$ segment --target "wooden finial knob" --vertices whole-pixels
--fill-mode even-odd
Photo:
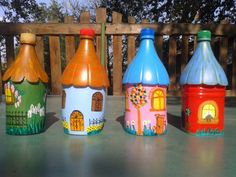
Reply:
[[[21,33],[20,39],[20,43],[32,44],[36,44],[36,35],[31,33]]]

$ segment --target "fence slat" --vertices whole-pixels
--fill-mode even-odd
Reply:
[[[85,11],[81,13],[80,18],[80,23],[90,23],[90,13],[87,11]]]
[[[75,52],[75,37],[72,35],[67,35],[65,38],[65,47],[66,53],[65,57],[66,61],[66,64],[68,64],[71,58],[74,56]],[[64,19],[65,23],[69,24],[73,24],[74,22],[74,18],[71,16],[66,16]]]
[[[225,37],[221,37],[220,40],[220,47],[219,51],[220,49],[219,54],[219,61],[221,65],[225,72],[226,74],[227,72],[227,64],[228,50],[227,51],[228,47],[228,39]]]
[[[135,36],[133,35],[128,35],[128,64],[130,64],[130,63],[134,57],[135,55],[136,50],[135,45]],[[130,24],[134,24],[135,23],[135,19],[134,17],[130,17],[129,15],[128,19],[128,23]]]
[[[38,58],[42,67],[44,68],[44,40],[42,36],[37,36],[36,39],[36,45],[35,47]]]
[[[14,53],[14,37],[12,36],[6,36],[6,51],[7,65],[8,69],[14,61],[15,56]]]
[[[118,35],[114,35],[113,38],[113,95],[121,95],[122,93],[122,36]],[[113,23],[121,23],[122,21],[122,16],[120,13],[114,12],[112,14]]]
[[[233,46],[233,51],[232,66],[232,71],[233,69],[232,74],[232,91],[231,96],[236,96],[236,37],[234,37]]]
[[[176,36],[170,36],[169,43],[169,58],[168,62],[169,64],[168,68],[170,80],[169,92],[170,91],[174,93],[176,89],[176,55],[177,51]]]
[[[194,35],[194,46],[193,50],[194,48],[193,52],[194,52],[197,46],[197,37],[198,36]]]
[[[61,71],[61,65],[60,50],[60,46],[59,37],[57,36],[50,36],[49,39],[49,43],[50,57],[51,75],[51,80],[52,94],[59,95],[61,94],[61,85],[60,81]]]
[[[181,62],[181,72],[182,72],[188,62],[189,47],[188,43],[189,45],[189,36],[187,35],[183,35],[182,40],[182,47]]]
[[[106,23],[106,8],[98,8],[96,11],[96,23]],[[96,51],[97,55],[100,60],[101,61],[102,61],[101,56],[101,36],[97,36],[96,39]],[[107,61],[106,53],[107,47],[106,49],[106,41],[105,44],[104,51],[104,59],[105,57],[104,63],[101,63],[105,66],[107,65],[105,64]],[[106,40],[107,42],[107,39],[105,36],[105,42]]]
[[[163,36],[161,35],[157,35],[155,39],[155,45],[158,55],[162,61],[163,59]]]

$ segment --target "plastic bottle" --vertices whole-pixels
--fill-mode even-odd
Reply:
[[[29,33],[22,33],[20,37],[20,47],[19,52],[14,62],[5,73],[3,77],[5,91],[6,101],[6,133],[13,135],[26,135],[39,133],[44,130],[45,117],[46,107],[46,87],[45,85],[48,81],[48,76],[44,71],[37,57],[35,49],[36,39],[36,35]]]
[[[138,51],[136,55],[128,67],[123,78],[123,82],[126,86],[126,94],[125,101],[126,103],[125,110],[124,127],[127,132],[136,135],[152,136],[153,135],[160,135],[165,133],[167,129],[166,98],[166,89],[169,83],[169,77],[166,70],[164,66],[160,60],[155,50],[154,43],[154,30],[148,28],[141,30],[141,43]]]
[[[64,132],[68,134],[79,135],[88,135],[95,134],[101,131],[104,125],[104,121],[105,103],[106,92],[105,88],[109,86],[107,74],[96,55],[94,45],[94,31],[91,29],[82,29],[80,32],[80,42],[79,47],[67,66],[64,71],[62,77],[63,92],[62,99],[62,112]]]
[[[212,51],[210,42],[211,40],[211,32],[206,30],[198,32],[197,37],[198,44],[196,49],[191,59],[182,73],[180,79],[180,83],[182,86],[182,126],[186,132],[196,135],[200,136],[209,135],[222,135],[224,128],[224,109],[225,87],[228,83],[226,76],[223,70],[217,61]]]

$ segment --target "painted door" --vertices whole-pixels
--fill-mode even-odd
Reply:
[[[159,134],[163,134],[165,130],[165,119],[164,115],[156,115],[156,133]]]
[[[80,111],[76,110],[72,112],[70,116],[70,127],[71,131],[84,131],[84,117],[83,115]]]

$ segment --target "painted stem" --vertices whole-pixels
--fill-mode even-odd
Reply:
[[[140,109],[141,108],[137,107],[138,117],[138,126],[137,135],[142,135],[141,124],[141,118],[140,113]]]

